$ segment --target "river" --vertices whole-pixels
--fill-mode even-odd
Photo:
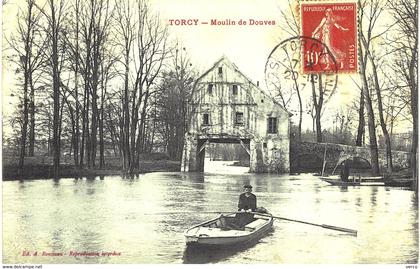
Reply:
[[[414,192],[400,188],[382,187],[354,187],[342,188],[328,185],[311,174],[291,175],[248,174],[243,168],[229,166],[220,162],[215,172],[198,173],[162,172],[143,174],[131,179],[116,176],[88,179],[76,179],[12,181],[3,182],[3,263],[130,263],[234,263],[262,263],[337,264],[418,263],[418,205]],[[254,245],[234,249],[198,250],[186,247],[183,232],[189,227],[218,215],[201,212],[210,211],[231,211],[236,209],[238,196],[244,184],[254,185],[253,192],[258,196],[258,206],[263,206],[270,210],[274,215],[317,223],[339,226],[358,230],[357,236],[313,226],[278,220],[274,222],[274,230]],[[76,254],[85,253],[84,257]]]

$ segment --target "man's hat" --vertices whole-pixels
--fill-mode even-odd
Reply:
[[[245,188],[251,188],[252,190],[252,186],[248,184],[246,185],[242,186]]]

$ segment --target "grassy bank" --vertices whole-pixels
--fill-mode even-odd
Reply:
[[[23,169],[19,169],[17,163],[14,161],[10,161],[3,162],[3,181],[30,179],[41,179],[52,178],[52,163],[48,160],[39,161],[41,157],[36,160],[25,159],[25,164]],[[91,177],[98,176],[123,175],[120,163],[121,163],[121,159],[112,157],[113,158],[106,158],[105,163],[106,163],[105,168],[101,169],[98,168],[94,169],[80,169],[75,166],[65,162],[60,167],[59,178],[70,177]],[[144,156],[140,164],[140,168],[132,173],[136,174],[163,171],[180,171],[180,162],[154,156]]]

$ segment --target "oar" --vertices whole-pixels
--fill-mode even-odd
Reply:
[[[188,213],[197,214],[230,214],[237,213],[241,213],[243,212],[233,211],[235,212],[229,211],[171,211],[167,212],[149,212],[144,214],[149,215],[154,215],[173,214],[190,214]]]
[[[323,224],[318,224],[304,221],[292,219],[281,217],[276,216],[272,216],[273,218],[278,219],[294,222],[306,224],[321,227],[327,229],[335,230],[344,232],[351,233],[357,236],[357,230],[350,229],[336,226],[329,225]]]
[[[263,215],[270,216],[276,219],[279,219],[294,222],[311,225],[321,227],[327,229],[335,230],[344,232],[351,233],[357,236],[357,230],[350,229],[341,227],[323,224],[318,224],[305,221],[298,220],[281,217],[277,216],[273,216],[269,214],[254,212],[251,213],[255,213]],[[197,214],[228,214],[241,213],[245,213],[247,212],[237,211],[231,212],[217,211],[172,211],[168,212],[156,212],[144,213],[147,215],[151,215],[172,214],[190,214],[188,213]]]

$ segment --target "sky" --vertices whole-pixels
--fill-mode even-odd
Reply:
[[[209,1],[179,0],[153,0],[154,7],[159,13],[163,22],[167,23],[171,34],[173,38],[182,42],[191,56],[192,61],[196,64],[199,70],[205,70],[211,67],[214,62],[224,55],[237,65],[239,69],[255,82],[259,81],[262,88],[266,91],[265,76],[264,71],[268,56],[275,46],[290,36],[282,29],[286,23],[280,11],[289,12],[288,0],[266,0],[262,1],[252,0],[237,0],[225,1],[221,0]],[[341,74],[339,78],[339,88],[334,98],[335,102],[331,102],[331,112],[344,105],[352,102],[354,96],[358,96],[358,91],[349,75]],[[211,21],[212,19],[236,21],[242,19],[248,22],[251,19],[261,21],[275,21],[275,25],[238,25],[222,26],[202,25],[192,26],[170,25],[170,20],[197,19],[201,21]],[[309,117],[305,122],[308,129],[312,123]],[[309,97],[310,92],[306,92],[302,95]]]
[[[243,26],[236,25],[226,26],[199,25],[194,26],[169,25],[169,29],[173,37],[180,40],[187,48],[193,60],[204,69],[208,68],[223,55],[225,55],[253,80],[263,80],[265,62],[270,51],[276,45],[277,33],[279,31],[277,26],[253,26],[249,25]],[[212,1],[174,0],[154,0],[155,8],[161,15],[163,21],[167,23],[172,19],[197,19],[201,21],[208,21],[212,19],[237,21],[241,19],[248,21],[249,19],[260,20],[274,20],[277,24],[280,23],[279,15],[280,1],[268,0],[263,1],[245,0],[240,0],[226,1],[218,0]],[[287,1],[281,1],[281,3],[287,3]]]
[[[168,25],[171,40],[180,44],[185,47],[190,56],[192,63],[202,73],[213,65],[220,57],[225,56],[235,63],[240,70],[255,82],[259,81],[261,86],[265,91],[264,70],[268,55],[278,43],[290,36],[281,29],[286,23],[281,14],[282,9],[286,13],[289,9],[287,0],[213,0],[209,1],[203,0],[150,0],[153,10],[159,14],[163,24]],[[352,103],[359,95],[359,91],[353,81],[358,79],[358,75],[340,74],[338,79],[339,83],[336,93],[327,105],[323,118],[323,128],[332,127],[331,115],[341,108]],[[3,11],[3,34],[8,35],[14,28],[16,24],[17,0],[10,0]],[[3,77],[3,100],[4,116],[12,110],[8,109],[10,90],[14,85],[14,75],[13,70],[8,70],[6,64],[2,71]],[[210,25],[211,20],[228,21],[235,21],[236,25],[222,26]],[[250,19],[258,21],[274,21],[276,25],[249,25]],[[310,116],[306,115],[303,123],[305,128],[311,128],[312,122]],[[307,99],[310,95],[310,91],[306,90],[303,94]],[[238,25],[239,20],[247,21],[247,25]],[[193,25],[181,25],[182,20]],[[210,24],[201,24],[206,21]]]

